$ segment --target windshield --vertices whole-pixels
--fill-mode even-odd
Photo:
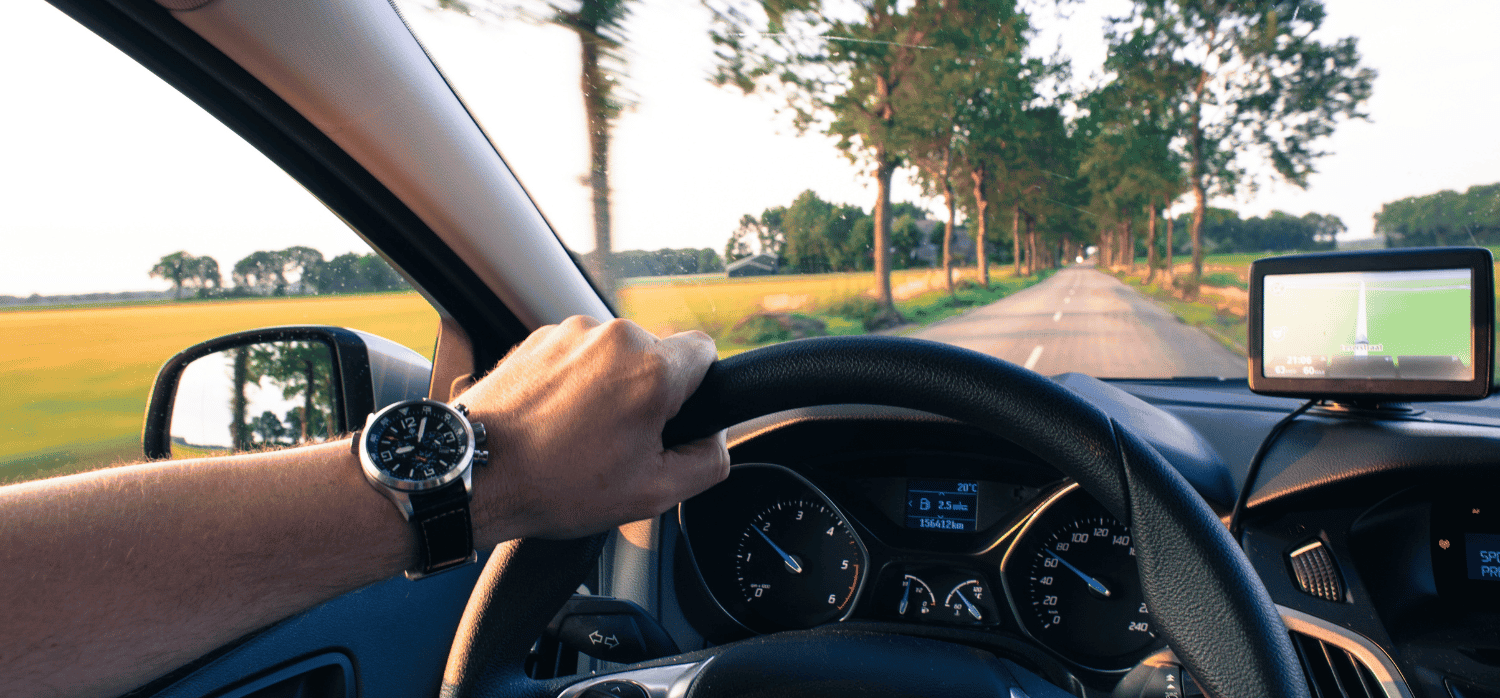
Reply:
[[[1442,16],[1365,2],[1194,3],[1148,0],[1056,4],[979,0],[945,3],[572,0],[561,5],[403,0],[397,3],[553,223],[618,311],[660,334],[698,328],[715,337],[723,354],[800,337],[878,332],[927,338],[970,347],[1049,374],[1076,371],[1100,377],[1245,376],[1248,264],[1272,253],[1393,246],[1487,244],[1500,225],[1500,187],[1491,184],[1500,137],[1482,122],[1500,100],[1475,86],[1495,83],[1500,63],[1480,49],[1499,17],[1492,3],[1451,4]],[[1437,95],[1466,95],[1461,108]]]

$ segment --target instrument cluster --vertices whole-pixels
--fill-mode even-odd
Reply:
[[[781,464],[736,465],[727,481],[680,505],[679,520],[690,565],[679,567],[679,587],[697,585],[712,616],[746,634],[810,628],[836,621],[863,620],[962,628],[1025,637],[1078,667],[1105,672],[1127,669],[1160,647],[1139,582],[1130,531],[1076,485],[1064,482],[1001,482],[962,465],[943,471],[924,470],[921,477],[874,469],[814,481]]]

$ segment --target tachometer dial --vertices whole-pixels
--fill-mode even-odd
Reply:
[[[1130,530],[1078,490],[1037,517],[1007,556],[1005,563],[1006,582],[1019,618],[1029,634],[1056,652],[1083,665],[1105,670],[1129,665],[1133,656],[1158,642],[1142,593]]]
[[[808,499],[781,500],[758,512],[742,530],[735,552],[735,571],[742,599],[749,609],[776,626],[793,628],[813,626],[840,618],[851,608],[863,574],[864,552],[841,516],[824,503]]]

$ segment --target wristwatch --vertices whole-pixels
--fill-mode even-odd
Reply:
[[[419,557],[415,568],[406,571],[408,579],[417,579],[476,561],[469,505],[472,488],[472,466],[487,464],[488,452],[477,448],[486,442],[484,425],[469,421],[467,407],[425,399],[396,402],[370,415],[363,429],[355,433],[351,446],[370,485],[393,502],[416,533]]]

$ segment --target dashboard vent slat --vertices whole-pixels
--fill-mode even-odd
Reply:
[[[1346,650],[1301,633],[1292,632],[1291,637],[1307,678],[1311,694],[1316,698],[1386,698],[1384,691],[1369,669]]]

